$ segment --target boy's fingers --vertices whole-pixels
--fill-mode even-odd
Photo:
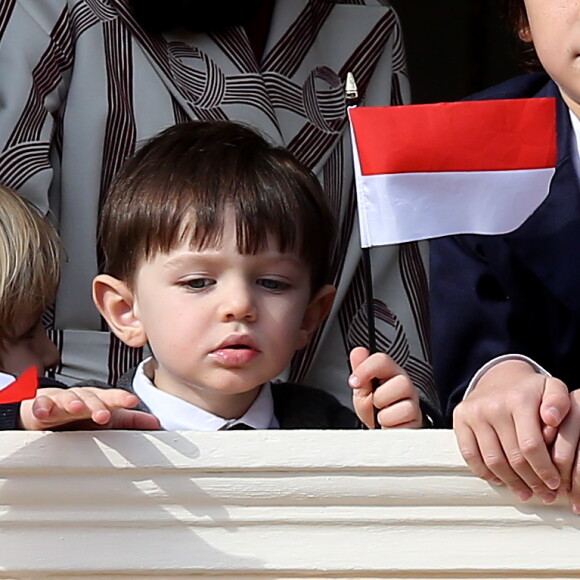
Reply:
[[[74,393],[77,399],[82,401],[93,410],[105,408],[110,410],[124,408],[131,408],[138,404],[139,400],[137,396],[122,389],[115,388],[109,389],[103,389],[96,387],[69,388],[69,392]]]
[[[558,427],[567,415],[570,409],[570,397],[568,389],[564,383],[558,379],[551,377],[546,377],[540,408],[540,416],[543,422],[549,426]]]
[[[518,451],[515,443],[515,432],[512,438],[503,433],[501,439],[491,426],[487,424],[479,425],[478,431],[474,433],[476,439],[480,454],[485,465],[497,479],[501,480],[521,501],[526,501],[532,497],[533,492],[526,482],[514,468],[513,461],[517,466],[520,471],[524,471],[526,467],[519,463],[517,456]]]
[[[41,395],[35,399],[32,403],[32,412],[35,417],[39,419],[48,417],[50,414],[55,404],[53,400],[49,397]]]
[[[89,419],[98,425],[104,425],[111,420],[111,411],[123,408],[130,408],[136,405],[139,400],[136,396],[121,389],[104,389],[89,387],[65,389],[51,388],[39,390],[39,395],[32,404],[30,411],[31,417],[23,416],[22,421],[24,428],[33,429],[43,429],[55,427],[82,420]],[[28,413],[28,409],[24,407],[24,414]]]
[[[405,375],[404,370],[396,364],[392,358],[384,353],[375,353],[363,360],[355,368],[354,366],[352,375],[356,376],[360,384],[371,382],[373,379],[377,379],[381,382],[388,380],[397,375]]]
[[[353,389],[353,405],[355,412],[359,418],[368,428],[373,429],[375,428],[374,412],[372,401],[372,392],[370,388],[361,387]]]
[[[577,455],[580,438],[580,407],[575,403],[564,421],[560,427],[558,434],[554,442],[551,455],[554,463],[561,477],[561,482],[558,491],[566,493],[572,488],[572,477],[577,459]]]
[[[83,400],[81,400],[73,390],[64,390],[60,393],[52,396],[50,398],[53,404],[51,410],[49,418],[51,420],[58,418],[65,418],[70,415],[75,417],[79,415],[85,415],[88,413],[88,409]]]
[[[547,446],[551,446],[554,442],[558,433],[558,428],[549,426],[544,424],[542,426],[542,434],[544,441]]]
[[[502,485],[503,483],[499,478],[488,469],[483,460],[475,435],[469,426],[462,422],[455,425],[454,429],[456,434],[459,449],[470,470],[475,475],[496,485]]]
[[[416,404],[417,409],[419,408],[418,401],[418,395],[411,381],[407,375],[397,375],[382,384],[374,393],[373,398],[374,405],[379,409],[390,407],[400,401],[410,400]]]
[[[102,389],[90,387],[72,389],[82,404],[82,406],[72,401],[67,405],[67,410],[72,413],[76,412],[74,419],[89,418],[98,425],[106,425],[112,418],[112,411],[119,409],[130,408],[134,406],[138,403],[138,397],[121,389]]]
[[[568,432],[571,429],[578,432],[578,427],[574,426],[567,427],[563,426],[554,443],[552,450],[552,454],[553,460],[560,474],[561,482],[558,491],[562,493],[568,493],[572,485],[572,471],[574,464],[577,449],[575,445],[572,445],[570,435]]]
[[[576,454],[573,466],[571,482],[569,496],[569,502],[572,510],[575,514],[580,515],[580,458],[578,454]]]
[[[493,424],[486,419],[488,409],[485,401],[471,401],[467,400],[459,404],[454,411],[454,428],[457,434],[462,454],[474,474],[489,480],[499,480],[511,489],[521,501],[525,501],[531,497],[533,493],[531,489],[520,475],[525,475],[529,479],[533,479],[533,471],[527,466],[528,472],[525,472],[526,466],[519,451],[512,416],[503,406],[493,408]],[[467,438],[468,429],[471,433],[472,439]],[[536,477],[535,485],[539,481]],[[488,472],[492,474],[490,479]]]
[[[553,462],[543,436],[539,418],[535,418],[525,409],[514,410],[514,424],[517,441],[509,441],[510,446],[515,446],[513,453],[507,453],[512,465],[525,480],[535,493],[545,494],[551,490],[556,490],[560,484],[560,474]]]
[[[405,399],[383,408],[379,412],[377,418],[382,428],[404,427],[414,428],[421,427],[422,421],[422,415],[418,403],[410,399]]]
[[[140,411],[138,411],[127,409],[120,409],[114,413],[109,428],[114,429],[141,430],[157,430],[161,429],[160,422],[154,415]]]
[[[350,363],[353,370],[357,368],[363,361],[369,357],[369,352],[367,348],[361,347],[356,347],[351,350],[349,357]]]

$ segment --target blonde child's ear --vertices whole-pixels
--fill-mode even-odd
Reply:
[[[95,277],[93,281],[93,299],[97,308],[117,337],[127,345],[133,347],[140,347],[146,344],[147,338],[145,331],[135,311],[135,298],[133,292],[126,283],[112,276],[103,274]]]
[[[326,285],[321,288],[311,300],[303,316],[302,324],[297,343],[296,350],[304,348],[308,343],[312,335],[327,317],[331,310],[336,293],[336,288],[331,285]]]

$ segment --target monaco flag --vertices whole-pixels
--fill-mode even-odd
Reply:
[[[349,109],[353,144],[361,240],[362,247],[392,244],[463,233],[500,234],[512,231],[519,227],[547,197],[556,162],[555,99],[533,99],[499,100],[384,107],[361,107]]]

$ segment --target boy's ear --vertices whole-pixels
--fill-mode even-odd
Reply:
[[[522,26],[518,32],[518,36],[522,42],[529,43],[531,43],[533,40],[530,27],[529,25],[524,25],[526,26]]]
[[[333,304],[336,293],[336,288],[331,285],[326,285],[321,288],[311,300],[303,316],[302,324],[297,343],[296,350],[304,348],[308,343],[312,335],[329,314]]]
[[[93,281],[93,299],[97,308],[117,337],[127,345],[133,347],[140,347],[146,344],[147,338],[145,331],[135,311],[135,301],[134,294],[125,282],[109,275],[97,275]]]

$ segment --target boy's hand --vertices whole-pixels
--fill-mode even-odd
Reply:
[[[510,360],[498,364],[486,372],[466,399],[455,408],[453,423],[460,450],[471,471],[476,475],[498,485],[505,484],[524,502],[536,493],[546,504],[553,501],[562,480],[556,460],[552,461],[548,448],[552,442],[560,425],[570,410],[570,398],[566,385],[557,379],[539,374],[525,361]],[[565,458],[558,459],[563,472],[570,471],[570,461],[568,453]],[[563,452],[563,442],[558,444],[559,453]]]
[[[140,402],[135,395],[121,389],[103,389],[95,387],[65,389],[55,388],[44,388],[39,390],[35,399],[23,401],[20,410],[20,426],[26,430],[54,430],[75,423],[74,427],[81,429],[123,429],[158,430],[160,426],[157,418],[147,413],[130,409]]]
[[[569,492],[569,501],[573,512],[580,515],[580,459],[579,455],[580,429],[580,389],[570,393],[571,408],[568,414],[561,424],[552,448],[552,459],[559,471],[561,478],[561,482],[558,492],[564,494]]]
[[[362,347],[355,347],[350,354],[350,360],[353,371],[349,379],[349,384],[353,389],[353,403],[355,411],[363,423],[372,430],[375,426],[374,407],[379,409],[377,419],[382,428],[420,428],[422,424],[422,414],[419,404],[418,394],[409,377],[402,368],[397,365],[392,358],[383,353],[376,353],[370,356],[368,350]],[[377,379],[381,385],[373,392],[372,387],[373,379]]]

